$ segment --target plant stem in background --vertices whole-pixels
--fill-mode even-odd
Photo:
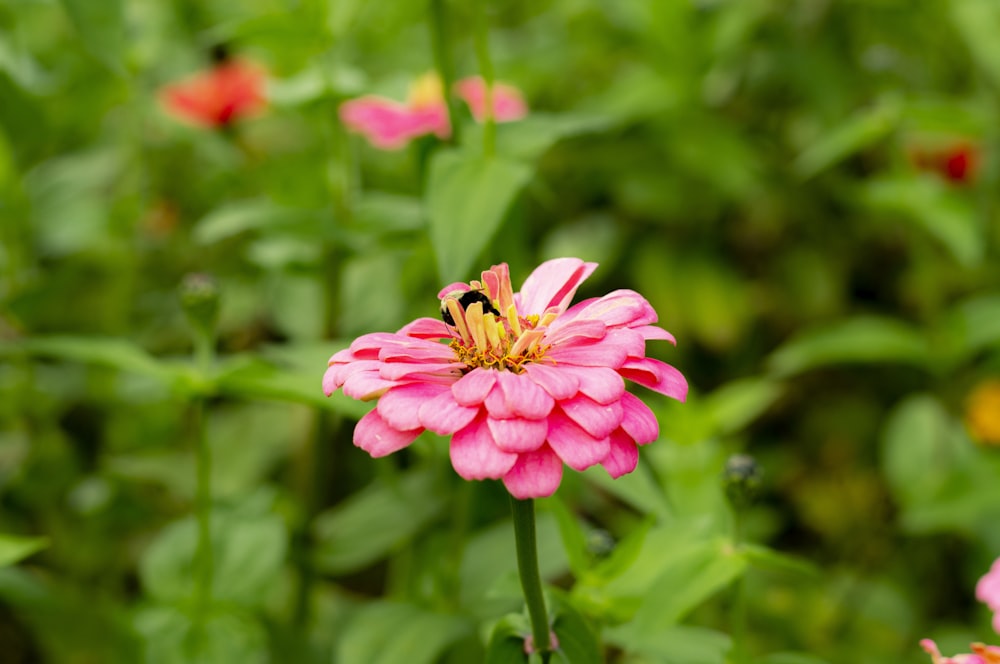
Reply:
[[[446,0],[429,0],[430,13],[429,20],[435,67],[441,80],[442,88],[446,103],[451,133],[450,142],[455,143],[460,142],[460,130],[456,102],[451,92],[455,77],[450,45],[450,38],[447,11],[445,6]]]
[[[496,134],[493,99],[494,74],[492,62],[490,58],[488,41],[489,27],[486,12],[486,0],[478,0],[475,2],[474,37],[475,50],[480,72],[485,86],[483,129],[483,153],[486,158],[490,158],[495,154]]]
[[[520,500],[513,497],[510,498],[514,527],[519,575],[532,627],[535,651],[541,654],[544,664],[548,663],[551,651],[550,634],[538,563],[535,524],[534,503],[532,499]]]

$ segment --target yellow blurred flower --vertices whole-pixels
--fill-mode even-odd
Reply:
[[[968,396],[966,411],[966,421],[972,435],[979,442],[992,445],[1000,445],[1000,379],[989,379],[979,383]]]

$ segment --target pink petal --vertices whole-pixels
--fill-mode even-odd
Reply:
[[[510,470],[518,459],[517,455],[502,451],[496,445],[484,418],[477,418],[472,424],[454,434],[450,446],[450,456],[453,467],[460,476],[468,480],[478,479],[499,478]]]
[[[975,591],[976,598],[987,605],[992,610],[1000,610],[1000,557],[992,565],[990,569],[977,583]]]
[[[516,417],[516,414],[509,403],[503,390],[500,386],[498,381],[484,400],[483,402],[490,417],[497,419],[511,419]],[[498,372],[499,375],[507,372]]]
[[[566,347],[554,347],[548,351],[546,356],[557,364],[574,365],[592,367],[607,367],[616,368],[622,366],[629,356],[628,349],[613,343],[596,342],[591,344]]]
[[[531,363],[525,366],[525,374],[544,389],[551,396],[557,400],[568,398],[573,396],[578,392],[580,381],[578,377],[572,373],[565,371],[560,367],[554,367],[543,364]]]
[[[363,335],[355,339],[350,346],[350,351],[359,359],[375,359],[379,357],[379,353],[387,346],[399,343],[407,343],[409,339],[393,333],[376,332]]]
[[[491,391],[496,381],[498,371],[476,368],[461,378],[452,385],[452,391],[458,404],[465,406],[477,406],[482,404]]]
[[[510,494],[517,499],[539,498],[550,496],[558,489],[562,475],[562,462],[556,454],[546,445],[536,451],[518,455],[516,463],[503,477],[504,484]]]
[[[548,443],[552,448],[566,464],[575,470],[581,471],[603,460],[610,451],[610,443],[608,438],[595,439],[560,411],[555,411],[549,418]]]
[[[665,363],[653,358],[629,359],[619,370],[622,376],[648,388],[683,402],[686,398],[688,388],[687,381],[677,369]]]
[[[601,339],[606,335],[607,325],[602,321],[594,319],[587,319],[574,321],[570,324],[561,326],[557,329],[555,325],[559,320],[558,317],[546,334],[544,339],[547,344],[564,346],[582,342],[587,343]]]
[[[350,375],[345,381],[342,387],[343,394],[355,399],[366,401],[376,398],[389,389],[397,385],[399,383],[382,379],[375,373],[371,371],[361,371]]]
[[[493,114],[495,121],[500,122],[519,120],[527,114],[527,107],[519,91],[515,88],[509,85],[494,82],[492,98]],[[486,86],[484,81],[480,76],[464,78],[455,84],[456,93],[467,103],[474,118],[481,123],[485,120],[486,112]]]
[[[518,296],[518,310],[522,315],[541,314],[551,307],[555,307],[559,311],[565,310],[579,286],[597,267],[597,263],[587,263],[577,258],[560,258],[547,261],[539,266],[528,276]]]
[[[353,439],[356,446],[366,451],[373,457],[382,457],[406,447],[421,433],[423,429],[403,430],[397,430],[388,425],[379,414],[376,408],[361,418],[355,428]]]
[[[676,345],[676,340],[672,334],[663,328],[651,325],[645,325],[633,328],[642,335],[645,340],[664,340],[668,341],[672,344]]]
[[[383,362],[379,370],[379,375],[385,380],[396,381],[416,375],[424,375],[435,374],[439,376],[452,376],[451,382],[457,378],[461,369],[464,365],[454,361],[433,363],[427,362]]]
[[[579,383],[579,392],[599,403],[604,404],[619,400],[625,392],[625,381],[615,370],[604,366],[584,367],[566,365],[559,368],[564,373],[576,377]]]
[[[322,381],[322,388],[325,395],[329,397],[340,386],[334,382],[334,368],[330,366],[324,373]]]
[[[348,129],[363,135],[378,149],[393,150],[402,148],[412,139],[425,134],[441,132],[440,113],[430,113],[423,109],[414,109],[393,100],[375,96],[366,96],[343,103],[339,110],[340,119]]]
[[[576,305],[566,312],[566,316],[573,316],[568,320],[596,319],[602,321],[609,327],[634,327],[656,322],[657,318],[655,311],[646,299],[634,291],[622,289],[611,292],[599,298],[580,303]],[[557,324],[558,320],[552,324],[554,328]]]
[[[406,430],[424,428],[418,416],[421,405],[431,399],[443,393],[450,397],[450,391],[447,386],[427,383],[412,383],[395,387],[389,390],[380,397],[377,405],[377,409],[380,416],[388,425],[397,430]]]
[[[548,430],[548,422],[544,419],[536,420],[520,418],[506,419],[495,419],[491,417],[486,420],[496,446],[505,452],[516,453],[523,453],[537,450],[545,441]]]
[[[429,339],[446,339],[451,338],[452,334],[449,327],[440,319],[424,317],[416,319],[399,330],[398,334],[416,338]]]
[[[529,419],[541,419],[548,415],[554,405],[554,399],[543,389],[528,376],[524,374],[517,374],[507,371],[500,371],[497,377],[498,382],[508,406],[514,414]]]
[[[398,361],[456,362],[456,356],[450,347],[437,341],[433,341],[411,337],[395,336],[392,342],[385,344],[379,353],[378,358],[384,362]]]
[[[439,435],[450,435],[464,428],[473,420],[480,409],[478,406],[472,407],[463,406],[457,403],[452,392],[449,390],[430,399],[419,406],[418,415],[421,425]]]
[[[616,401],[606,404],[599,404],[583,395],[578,395],[570,399],[561,401],[559,405],[565,414],[592,437],[599,440],[605,438],[620,426],[623,416],[622,405]]]
[[[645,444],[655,441],[659,435],[658,421],[653,413],[643,401],[631,393],[622,394],[621,404],[623,408],[623,415],[621,427],[637,444]]]
[[[613,479],[634,471],[638,462],[638,449],[635,442],[626,434],[619,429],[610,436],[610,451],[601,464]]]

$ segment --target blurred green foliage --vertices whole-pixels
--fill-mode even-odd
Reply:
[[[646,295],[680,343],[652,351],[681,369],[693,387],[686,405],[644,394],[660,418],[661,440],[643,448],[637,472],[612,482],[601,469],[566,477],[556,498],[539,501],[539,556],[567,658],[576,664],[596,639],[610,662],[690,664],[926,661],[916,640],[933,635],[947,652],[994,636],[971,588],[1000,550],[1000,447],[971,437],[964,424],[967,393],[980,381],[1000,374],[1000,45],[1000,5],[992,0],[561,0],[485,2],[496,78],[520,87],[532,110],[525,120],[496,126],[496,153],[463,108],[456,142],[423,137],[401,151],[379,152],[339,124],[337,106],[364,93],[404,98],[408,82],[436,66],[430,9],[443,6],[444,45],[459,77],[479,71],[471,33],[475,3],[334,0],[0,0],[0,647],[5,662],[207,662],[466,663],[523,661],[521,603],[505,495],[496,485],[462,483],[449,468],[445,441],[427,434],[405,452],[375,462],[351,445],[352,424],[371,406],[319,390],[326,359],[353,336],[437,314],[440,286],[506,260],[517,283],[544,258],[567,254],[602,263],[580,296],[628,286]],[[206,68],[219,45],[267,70],[267,112],[214,130],[187,126],[164,110],[162,86]],[[212,470],[213,603],[205,608],[194,598],[197,404],[204,404]],[[220,287],[217,359],[198,363],[176,288],[190,272],[213,274]],[[734,513],[719,478],[731,453],[754,454],[764,474],[760,500]]]

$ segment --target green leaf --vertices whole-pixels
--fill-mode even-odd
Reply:
[[[512,202],[531,175],[531,169],[522,163],[500,157],[488,158],[466,154],[455,150],[442,150],[435,155],[431,163],[426,196],[431,238],[442,280],[447,283],[466,279],[470,270],[486,246],[493,240],[506,213]]]
[[[319,515],[314,526],[317,539],[316,560],[319,569],[327,573],[340,574],[360,569],[385,556],[393,549],[414,536],[445,511],[445,499],[435,486],[435,474],[429,470],[415,470],[406,473],[399,482],[391,486],[378,480],[333,508]]]
[[[904,220],[913,224],[939,241],[962,266],[974,266],[982,261],[986,245],[979,227],[978,214],[969,199],[952,190],[938,178],[929,176],[873,178],[865,182],[861,190],[861,200],[874,210],[899,216]]]
[[[287,537],[284,521],[278,515],[256,508],[251,500],[239,509],[214,509],[211,516],[213,565],[211,597],[215,601],[233,603],[249,607],[261,606],[267,599],[266,594],[278,579],[286,555]],[[193,515],[167,526],[147,551],[140,564],[140,573],[143,584],[150,596],[165,602],[186,600],[194,597],[199,525]]]
[[[436,661],[451,644],[473,632],[473,626],[466,618],[432,612],[410,604],[387,602],[374,602],[362,608],[348,626],[335,648],[334,661],[373,664],[430,664]]]
[[[525,664],[527,657],[524,651],[525,635],[530,633],[530,626],[526,617],[522,614],[509,614],[498,621],[491,632],[487,648],[486,658],[484,664]]]
[[[572,605],[567,597],[560,591],[553,589],[550,593],[553,630],[557,637],[559,645],[558,652],[569,664],[601,664],[604,660],[600,646],[594,632],[583,617]]]
[[[12,565],[40,550],[48,546],[48,539],[43,537],[27,537],[0,533],[0,568]]]
[[[974,60],[985,73],[993,79],[994,85],[1000,85],[1000,42],[996,38],[1000,28],[1000,6],[992,0],[954,0],[948,4],[951,10],[952,20],[963,38],[963,42],[971,52]]]
[[[280,206],[266,199],[251,199],[226,204],[212,211],[197,222],[192,233],[193,238],[198,242],[204,244],[211,244],[244,232],[276,226],[287,226],[297,224],[308,224],[319,228],[322,215],[320,211],[295,209]]]
[[[800,334],[774,352],[768,362],[771,369],[779,375],[790,375],[823,366],[848,363],[875,363],[892,362],[926,366],[929,358],[929,346],[923,335],[916,329],[898,320],[873,316],[849,319],[809,330]]]
[[[957,363],[968,359],[978,352],[1000,344],[1000,295],[992,294],[985,294],[971,297],[961,302],[945,316],[942,331],[945,344],[952,354],[951,360]]]
[[[340,413],[358,420],[370,410],[372,405],[349,398],[339,390],[327,398],[323,392],[321,383],[323,364],[311,371],[284,369],[265,360],[249,356],[242,356],[238,358],[229,358],[216,378],[216,388],[219,393],[242,398],[284,401],[306,404]]]
[[[762,569],[792,573],[798,575],[816,578],[821,576],[820,570],[809,561],[776,551],[764,546],[752,544],[743,544],[740,548],[741,553],[745,556],[748,563],[752,566]]]
[[[87,50],[116,73],[124,74],[123,55],[125,44],[125,16],[123,0],[61,0],[63,5]]]
[[[586,538],[581,523],[560,498],[554,495],[544,504],[555,517],[563,544],[571,570],[578,577],[586,571],[589,565],[587,550]]]
[[[740,576],[746,567],[746,559],[735,550],[729,540],[722,538],[715,538],[687,548],[683,553],[672,557],[669,563],[653,584],[647,588],[634,618],[637,632],[642,635],[648,635],[674,624],[690,611]]]
[[[700,627],[680,626],[669,627],[649,633],[638,633],[633,624],[610,628],[604,632],[607,641],[630,653],[638,653],[649,657],[662,664],[723,664],[731,647],[731,637],[717,631]]]
[[[720,387],[704,399],[704,407],[708,408],[714,422],[716,431],[725,435],[737,433],[761,415],[784,394],[784,386],[779,382],[765,377],[732,381]]]
[[[175,607],[154,605],[140,609],[133,618],[134,627],[142,639],[146,657],[142,660],[147,664],[217,664],[225,662],[239,662],[243,664],[267,664],[268,636],[262,625],[251,617],[229,610],[215,609],[206,616],[203,624],[197,624],[192,617]]]
[[[0,342],[0,355],[22,351],[34,355],[68,361],[80,362],[104,366],[152,378],[170,386],[177,387],[197,383],[197,377],[189,367],[162,362],[128,340],[116,338],[54,335],[52,336],[34,337],[11,342]]]
[[[848,157],[872,145],[886,136],[894,130],[899,120],[901,107],[895,98],[889,98],[871,108],[861,111],[841,125],[823,133],[820,139],[805,149],[794,162],[793,168],[801,178],[808,179]]]

